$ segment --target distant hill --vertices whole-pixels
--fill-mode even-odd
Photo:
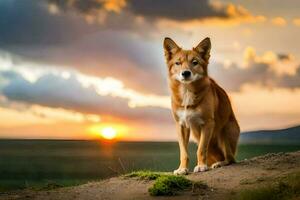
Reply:
[[[298,126],[292,127],[284,129],[276,130],[263,130],[247,132],[242,133],[240,137],[240,143],[243,144],[271,144],[269,143],[276,144],[300,144],[300,125]]]

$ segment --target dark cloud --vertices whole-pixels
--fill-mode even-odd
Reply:
[[[98,76],[112,76],[122,81],[129,87],[147,93],[167,94],[168,92],[166,81],[166,72],[161,43],[155,43],[145,37],[140,37],[135,34],[138,32],[149,32],[153,31],[153,27],[149,27],[143,23],[139,28],[135,27],[135,16],[143,16],[151,21],[156,18],[166,18],[178,20],[183,20],[191,18],[202,18],[212,16],[224,16],[223,11],[216,11],[207,1],[187,0],[189,1],[170,0],[172,1],[127,0],[125,5],[120,13],[111,11],[107,12],[107,18],[105,24],[88,24],[80,14],[87,15],[98,16],[99,12],[105,9],[104,1],[92,0],[49,0],[39,1],[35,0],[13,1],[5,0],[1,2],[0,11],[0,27],[6,27],[0,29],[0,42],[1,48],[35,61],[60,66],[70,66],[75,68],[81,72]],[[56,14],[52,14],[47,10],[50,4],[57,5],[61,12]],[[158,53],[157,49],[161,49]]]
[[[300,87],[300,67],[299,65],[295,75],[291,76],[288,75],[284,75],[279,81],[279,85],[285,87],[293,88]]]
[[[281,60],[287,60],[285,61],[291,60],[291,55],[282,53],[278,54],[277,55],[278,59]]]
[[[254,63],[246,69],[242,68],[234,63],[230,66],[226,68],[223,63],[212,63],[209,67],[210,73],[213,78],[228,90],[235,91],[239,90],[242,85],[246,83],[260,83],[265,85],[268,81],[270,76],[268,69],[268,65],[266,64],[256,64]]]
[[[177,20],[181,20],[198,19],[210,17],[228,17],[225,11],[221,9],[217,9],[210,4],[208,0],[185,0],[187,1],[175,0],[162,1],[160,0],[126,0],[126,5],[121,8],[123,12],[127,12],[131,13],[135,15],[141,16],[152,19],[165,18]],[[105,1],[91,0],[49,0],[49,3],[52,3],[58,6],[62,11],[74,10],[80,13],[85,14],[98,14],[95,12],[102,9],[105,10]]]
[[[85,1],[79,0],[48,0],[48,2],[56,5],[60,7],[59,8],[65,11],[66,11],[69,9],[73,9],[82,13],[91,13],[95,10],[97,10],[103,8],[104,2],[105,1],[91,0],[83,0]]]
[[[228,90],[232,91],[236,91],[240,90],[241,86],[245,84],[259,84],[263,86],[272,87],[278,87],[293,88],[300,87],[300,67],[299,65],[296,75],[291,75],[285,74],[279,75],[271,69],[271,64],[258,62],[251,62],[247,68],[242,68],[234,63],[228,67],[226,67],[221,63],[211,63],[209,67],[210,73],[213,78],[224,87]]]
[[[167,94],[167,89],[165,78],[164,61],[162,51],[157,54],[157,45],[162,45],[153,43],[146,38],[136,36],[134,32],[125,31],[123,26],[131,26],[132,22],[122,23],[109,19],[105,26],[95,25],[88,24],[80,15],[68,14],[60,14],[54,15],[49,13],[47,5],[51,1],[39,1],[35,0],[13,1],[6,0],[1,1],[0,12],[0,48],[7,51],[24,57],[30,60],[60,66],[71,66],[84,73],[100,76],[111,76],[119,79],[125,83],[128,87],[148,93]],[[97,8],[96,1],[75,1],[74,6],[80,7],[80,12],[87,12],[90,8],[85,3]],[[67,5],[67,1],[54,1],[65,10],[70,9]],[[126,17],[115,14],[123,20],[131,20]],[[114,26],[123,31],[110,30]],[[145,31],[145,27],[141,30]],[[151,85],[147,84],[151,81]]]
[[[98,95],[93,87],[85,88],[79,83],[75,76],[71,76],[68,80],[52,74],[48,74],[41,77],[34,83],[30,83],[21,76],[13,72],[9,73],[0,73],[1,76],[9,80],[8,84],[2,88],[2,93],[9,101],[17,101],[29,104],[38,104],[38,105],[56,108],[62,108],[84,113],[93,114],[106,115],[116,117],[123,119],[128,119],[138,121],[147,121],[151,122],[155,121],[170,122],[172,121],[170,110],[161,108],[147,107],[142,107],[132,108],[128,107],[128,100],[123,98],[108,96],[102,96]]]
[[[42,63],[59,67],[69,67],[89,75],[104,77],[110,76],[120,80],[128,87],[146,93],[166,94],[168,90],[167,86],[165,65],[163,55],[163,51],[160,43],[154,43],[143,38],[135,37],[129,33],[110,31],[100,31],[82,38],[69,44],[59,44],[53,47],[33,46],[29,45],[7,48],[6,49],[13,54],[20,55],[27,60],[33,60],[33,62]],[[0,56],[4,53],[0,51]]]
[[[129,8],[134,14],[154,19],[163,18],[171,19],[176,20],[183,20],[198,19],[212,17],[228,17],[224,10],[217,10],[210,4],[208,0],[184,0],[186,1],[178,0],[170,0],[166,1],[156,0],[128,0]]]
[[[128,87],[141,91],[149,93],[166,94],[167,89],[165,64],[163,57],[163,51],[159,44],[153,43],[142,38],[133,37],[132,35],[120,32],[106,31],[102,31],[84,38],[79,42],[60,49],[62,50],[47,51],[44,55],[48,64],[50,59],[55,64],[62,64],[74,67],[75,68],[84,73],[100,76],[111,76],[123,81],[126,85]],[[157,49],[161,49],[161,51],[157,51]],[[152,84],[148,85],[150,81]],[[35,52],[39,53],[40,51]]]
[[[78,20],[79,18],[67,16],[63,17],[52,15],[47,11],[47,6],[44,1],[30,0],[18,1],[2,0],[0,8],[0,43],[2,47],[7,46],[26,45],[30,46],[41,45],[41,46],[48,45],[52,45],[71,42],[70,41],[77,39],[83,35],[94,31],[95,28],[87,25],[84,20]]]

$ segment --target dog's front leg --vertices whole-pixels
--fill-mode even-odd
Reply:
[[[188,174],[188,164],[189,160],[188,151],[188,146],[190,133],[189,129],[178,123],[176,123],[176,127],[178,136],[178,139],[180,151],[180,164],[178,169],[176,170],[174,170],[174,174],[179,175],[183,175]]]
[[[198,129],[199,132],[200,130],[201,132],[199,140],[198,142],[197,157],[197,165],[194,169],[194,172],[200,172],[207,171],[208,169],[207,163],[208,149],[209,143],[213,133],[215,123],[214,120],[208,120],[204,125],[201,131],[201,129]],[[195,131],[197,131],[196,129]]]

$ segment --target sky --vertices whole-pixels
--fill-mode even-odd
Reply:
[[[76,139],[100,139],[101,130],[110,126],[116,131],[118,140],[148,140],[163,141],[176,140],[175,126],[170,109],[170,93],[167,83],[167,72],[162,45],[164,37],[171,37],[180,46],[187,49],[197,45],[204,37],[210,37],[212,43],[211,60],[208,68],[210,76],[218,82],[229,94],[242,131],[248,131],[260,129],[278,129],[300,124],[300,16],[299,12],[300,1],[290,0],[283,1],[279,0],[185,0],[50,0],[0,0],[0,138]]]

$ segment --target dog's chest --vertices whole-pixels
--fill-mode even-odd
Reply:
[[[202,118],[202,114],[201,109],[197,108],[198,109],[192,109],[187,107],[194,105],[196,97],[192,92],[190,92],[184,88],[183,87],[179,90],[182,101],[181,104],[182,107],[177,109],[175,112],[176,115],[179,123],[180,124],[184,126],[189,127],[192,125],[200,125],[204,124],[204,122]]]
[[[184,109],[177,109],[176,111],[176,115],[178,118],[178,120],[179,124],[184,126],[189,127],[192,125],[203,125],[204,123],[203,118],[202,120],[202,115],[201,111],[192,109],[186,109],[182,108]]]
[[[194,102],[196,97],[193,93],[188,91],[188,90],[183,87],[181,87],[179,91],[180,96],[182,100],[181,105],[182,106],[186,107],[187,106],[192,105],[196,102]]]

